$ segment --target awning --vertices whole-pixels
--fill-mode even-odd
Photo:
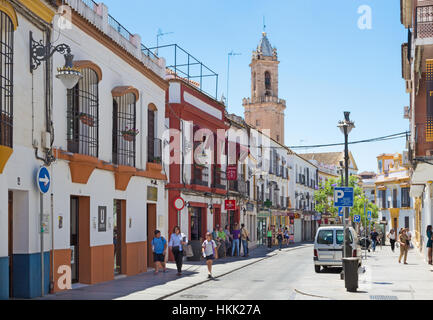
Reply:
[[[418,163],[413,173],[412,178],[411,180],[412,184],[424,184],[428,182],[429,181],[433,181],[433,160],[431,164],[419,162]]]

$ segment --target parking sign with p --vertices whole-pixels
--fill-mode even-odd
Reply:
[[[354,189],[351,187],[336,187],[334,190],[334,206],[337,207],[353,207],[354,195]]]

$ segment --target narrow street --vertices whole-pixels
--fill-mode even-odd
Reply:
[[[275,250],[269,252],[264,248],[255,249],[248,259],[230,258],[217,260],[213,272],[215,280],[207,280],[207,270],[204,262],[185,262],[184,267],[184,276],[180,278],[176,277],[174,264],[168,263],[169,272],[155,276],[152,271],[135,276],[120,279],[91,286],[84,286],[53,295],[42,298],[48,300],[195,300],[358,300],[402,300],[433,299],[431,288],[433,273],[431,269],[415,250],[410,250],[408,257],[408,265],[398,264],[398,252],[392,253],[389,246],[379,247],[375,253],[369,252],[359,273],[359,287],[356,293],[347,292],[340,277],[341,268],[332,268],[315,274],[312,258],[313,244],[307,243],[302,245],[285,248],[281,251]]]
[[[431,282],[433,278],[433,273],[417,252],[412,249],[408,254],[408,265],[398,264],[398,252],[392,253],[389,246],[380,247],[374,252],[368,253],[367,260],[363,262],[363,267],[360,271],[358,293],[348,293],[344,287],[344,281],[339,279],[341,268],[333,268],[315,273],[312,261],[312,245],[295,251],[281,252],[269,259],[264,260],[258,263],[169,297],[175,300],[201,299],[218,300],[313,300],[353,300],[406,300],[433,299],[433,293],[431,289]]]

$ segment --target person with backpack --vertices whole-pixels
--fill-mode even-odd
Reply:
[[[165,263],[165,255],[167,247],[167,242],[165,238],[161,236],[161,232],[159,230],[155,230],[155,233],[154,231],[155,236],[152,241],[151,243],[154,256],[155,268],[154,275],[158,274],[160,268],[163,268],[163,273],[167,272],[167,269]]]
[[[212,240],[212,234],[208,232],[206,234],[206,240],[203,242],[202,247],[202,252],[203,256],[206,260],[206,262],[208,269],[208,278],[210,279],[214,278],[212,276],[212,268],[213,260],[218,258],[218,253],[216,249],[216,244],[214,240]]]
[[[248,257],[249,255],[248,243],[249,239],[249,231],[246,229],[244,224],[241,224],[241,238],[243,250],[243,257]]]

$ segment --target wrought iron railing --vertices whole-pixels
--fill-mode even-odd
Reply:
[[[148,138],[148,162],[161,164],[162,162],[162,144],[161,139],[155,138]]]
[[[216,73],[193,56],[188,52],[176,44],[171,44],[169,45],[164,45],[150,48],[146,50],[155,50],[158,56],[165,56],[167,63],[167,67],[171,72],[174,77],[185,81],[196,87],[198,89],[205,94],[210,96],[213,99],[218,99],[218,74]]]
[[[208,186],[209,176],[209,170],[207,166],[195,164],[193,166],[193,184],[197,185]]]
[[[214,177],[213,188],[222,189],[226,190],[227,181],[226,176],[226,172],[224,172],[218,169],[217,169],[215,170],[214,171]]]

